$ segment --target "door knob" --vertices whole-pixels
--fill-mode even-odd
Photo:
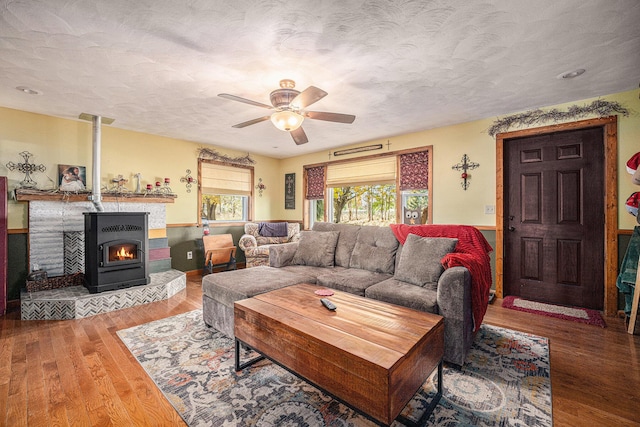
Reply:
[[[515,232],[515,227],[511,226],[509,226],[508,230],[513,232],[514,230]]]

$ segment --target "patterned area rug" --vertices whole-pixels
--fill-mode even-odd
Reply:
[[[264,361],[236,374],[234,368],[234,341],[203,324],[201,309],[191,312],[118,331],[118,335],[190,427],[201,426],[376,426],[373,422],[273,363]],[[426,424],[437,426],[552,426],[549,350],[547,339],[506,329],[483,325],[477,335],[463,370],[445,366],[443,373],[443,397]],[[402,412],[410,419],[418,419],[431,395],[435,392],[435,385],[429,379]],[[404,425],[396,421],[394,427]]]
[[[512,296],[508,296],[503,299],[502,307],[525,312],[548,316],[602,327],[606,327],[606,323],[599,311],[582,308],[563,306],[531,301],[517,297]]]

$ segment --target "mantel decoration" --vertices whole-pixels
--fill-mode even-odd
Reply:
[[[203,147],[199,149],[199,159],[207,159],[219,161],[228,163],[244,165],[251,165],[257,163],[250,157],[250,153],[245,156],[236,157],[232,157],[218,153],[216,150]]]
[[[34,155],[27,151],[23,151],[18,154],[23,157],[25,163],[15,163],[11,161],[6,164],[6,166],[10,171],[17,170],[25,174],[24,179],[18,184],[18,188],[35,188],[38,183],[31,178],[31,174],[37,172],[43,172],[47,169],[43,164],[37,165],[34,163],[29,163],[29,159]]]
[[[163,182],[159,180],[155,182],[155,188],[154,190],[151,184],[147,184],[147,194],[153,194],[154,196],[159,195],[169,195],[173,194],[171,189],[169,186],[170,182],[170,178],[164,178]]]
[[[259,178],[258,180],[258,184],[254,187],[258,190],[259,196],[260,197],[262,197],[264,189],[265,191],[266,189],[266,185],[262,182],[262,178]]]
[[[185,183],[186,183],[186,192],[189,193],[191,192],[191,187],[193,184],[197,184],[198,181],[191,176],[191,172],[190,169],[186,169],[186,174],[185,176],[180,178],[180,182]]]
[[[128,183],[128,180],[123,177],[121,174],[111,179],[112,184],[110,188],[107,188],[106,192],[115,193],[119,193],[130,192],[130,190],[123,186]]]
[[[505,132],[514,126],[521,127],[525,127],[550,121],[554,123],[584,118],[591,115],[595,115],[599,117],[603,117],[615,114],[621,114],[626,117],[629,116],[629,110],[617,102],[606,101],[602,100],[595,100],[590,104],[582,106],[575,105],[571,106],[565,111],[554,109],[547,111],[539,109],[504,117],[495,121],[493,125],[487,131],[490,136],[494,137],[499,133]]]
[[[470,178],[467,172],[468,170],[472,170],[480,166],[478,163],[472,162],[467,154],[464,154],[461,159],[461,162],[452,166],[452,169],[455,170],[462,171],[461,177],[462,181],[461,180],[461,185],[465,191],[466,191],[470,184],[469,180]]]

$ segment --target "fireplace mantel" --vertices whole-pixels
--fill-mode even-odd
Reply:
[[[58,192],[52,192],[23,189],[15,189],[16,201],[55,201],[78,202],[87,202],[91,193],[82,193],[78,194]],[[174,203],[176,196],[172,194],[166,195],[153,195],[129,193],[123,194],[101,193],[102,201],[107,202],[149,203]]]

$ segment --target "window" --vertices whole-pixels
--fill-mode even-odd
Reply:
[[[364,225],[388,225],[396,222],[396,211],[395,207],[396,195],[395,184],[374,184],[376,185],[355,186],[337,187],[329,188],[329,197],[330,207],[327,213],[328,221],[336,223],[342,223]]]
[[[428,190],[407,190],[401,192],[402,222],[406,224],[422,224],[427,223],[428,215],[428,209],[429,203]]]
[[[429,186],[431,171],[431,147],[424,147],[417,150],[409,150],[394,154],[373,156],[357,160],[341,161],[325,164],[305,167],[306,195],[308,202],[308,210],[305,225],[311,228],[315,221],[324,221],[364,225],[386,225],[399,222],[418,224],[431,222],[431,207],[429,195],[430,190]]]
[[[200,209],[200,219],[203,224],[215,222],[238,222],[250,220],[250,211],[253,183],[253,168],[249,166],[240,166],[203,159],[199,159],[199,165],[200,187],[199,191]]]

